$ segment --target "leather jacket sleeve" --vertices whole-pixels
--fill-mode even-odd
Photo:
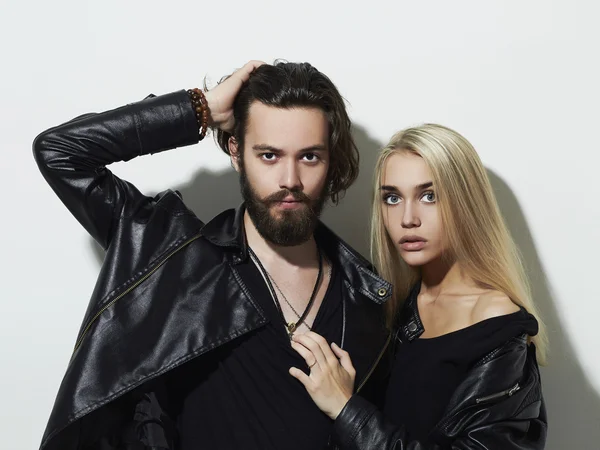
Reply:
[[[35,140],[33,146],[34,157],[45,179],[68,209],[103,248],[108,248],[116,221],[131,214],[142,204],[152,200],[142,194],[131,184],[119,178],[105,167],[111,163],[129,160],[137,156],[155,153],[198,142],[199,137],[196,117],[187,94],[184,90],[156,97],[152,95],[142,101],[102,113],[87,114],[41,133]]]
[[[468,430],[447,445],[420,442],[408,439],[404,427],[400,426],[395,426],[385,420],[382,413],[367,401],[355,395],[349,402],[336,421],[335,425],[341,448],[345,450],[365,450],[369,449],[394,450],[440,450],[444,449],[461,450],[493,450],[497,449],[510,450],[516,449],[531,450],[544,448],[538,440],[528,440],[523,438],[530,426],[530,420],[513,418],[498,422],[483,424]]]
[[[533,348],[524,351],[518,346],[511,343],[508,351],[502,352],[496,361],[491,361],[473,370],[469,376],[457,391],[461,400],[451,406],[442,421],[431,434],[436,437],[431,442],[420,442],[409,438],[404,427],[394,425],[386,421],[383,415],[375,406],[359,396],[354,395],[341,412],[334,424],[336,436],[342,449],[363,450],[369,449],[404,450],[439,450],[443,449],[464,450],[493,450],[497,449],[510,450],[535,450],[544,448],[547,426],[545,409],[543,404],[539,374]],[[481,390],[490,390],[490,380],[496,380],[504,373],[499,365],[507,367],[509,372],[516,366],[525,367],[518,362],[523,359],[524,354],[528,354],[527,363],[529,367],[516,378],[523,385],[515,395],[507,395],[489,402],[477,404],[474,399],[479,396]]]

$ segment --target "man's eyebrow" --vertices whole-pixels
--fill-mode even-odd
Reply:
[[[252,147],[254,151],[267,151],[277,153],[283,152],[283,150],[279,148],[266,144],[257,144]],[[320,151],[327,151],[327,147],[324,145],[319,144],[304,148],[300,150],[301,152]]]
[[[257,144],[252,147],[252,149],[258,151],[264,151],[281,152],[282,150],[278,148],[265,144]]]

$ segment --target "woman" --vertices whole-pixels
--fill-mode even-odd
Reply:
[[[371,238],[373,260],[383,277],[395,284],[395,295],[388,305],[388,324],[395,335],[394,360],[383,412],[357,395],[353,396],[354,374],[350,354],[312,332],[295,336],[292,344],[311,368],[308,375],[294,367],[289,372],[304,385],[319,408],[333,419],[339,443],[343,449],[540,449],[544,447],[547,426],[537,361],[544,362],[547,347],[545,330],[530,295],[526,278],[516,247],[501,216],[486,172],[475,150],[463,136],[443,126],[427,124],[405,130],[395,135],[381,153],[376,166]]]

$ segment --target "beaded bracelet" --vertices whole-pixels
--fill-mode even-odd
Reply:
[[[186,90],[189,96],[196,115],[197,121],[200,131],[199,140],[202,140],[206,135],[208,127],[209,113],[210,113],[204,92],[197,88]]]

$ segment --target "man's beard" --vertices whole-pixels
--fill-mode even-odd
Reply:
[[[325,187],[317,199],[312,199],[301,191],[284,189],[269,195],[261,199],[250,184],[243,167],[240,167],[240,178],[241,192],[249,215],[259,234],[266,240],[276,245],[283,246],[294,246],[304,243],[310,239],[316,227],[329,192]],[[273,217],[271,210],[274,205],[282,200],[291,195],[297,201],[302,202],[304,206],[294,210],[279,210],[278,217]]]

